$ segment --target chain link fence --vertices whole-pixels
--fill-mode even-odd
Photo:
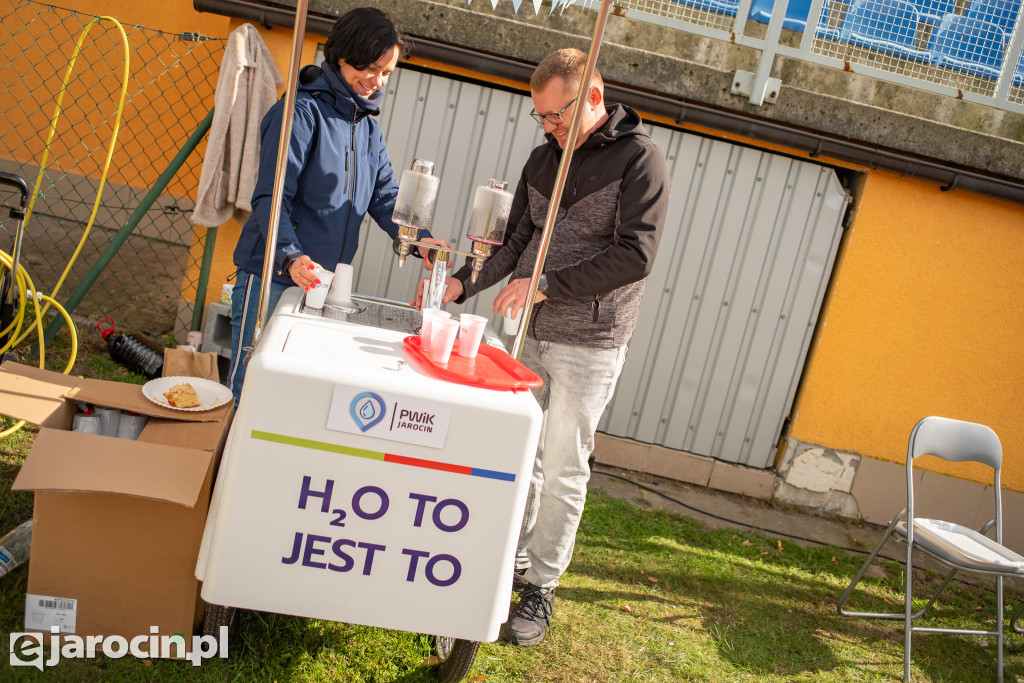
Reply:
[[[161,341],[189,330],[206,234],[188,221],[203,159],[192,150],[206,131],[226,39],[172,33],[136,26],[32,1],[0,0],[0,94],[0,171],[24,177],[33,193],[26,222],[20,260],[40,292],[52,294],[95,214],[83,246],[55,298],[68,306],[81,327],[112,316],[117,327],[133,328]],[[0,187],[0,251],[12,253],[18,225],[5,207],[19,204],[20,197]],[[124,85],[125,40],[130,68],[120,113],[118,105]],[[118,135],[108,162],[114,129]]]

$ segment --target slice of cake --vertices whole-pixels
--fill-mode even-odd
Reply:
[[[179,408],[190,408],[200,406],[197,393],[195,389],[191,384],[183,383],[171,387],[168,391],[163,394],[171,406]]]

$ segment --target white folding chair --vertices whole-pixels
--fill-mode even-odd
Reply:
[[[950,633],[996,636],[998,647],[997,680],[1003,682],[1003,577],[1024,575],[1024,557],[1001,545],[1003,526],[1000,479],[1002,456],[1001,444],[995,433],[987,426],[940,417],[926,417],[918,422],[910,435],[906,467],[907,483],[907,507],[894,518],[838,602],[839,613],[846,616],[905,620],[904,680],[910,680],[911,638],[913,632]],[[974,461],[993,467],[995,516],[977,532],[961,525],[939,520],[915,517],[914,506],[913,465],[918,457],[927,453],[952,462]],[[973,630],[914,626],[913,621],[927,612],[959,571],[996,576],[996,630]],[[907,543],[905,601],[903,613],[854,612],[843,608],[853,591],[890,536]],[[917,612],[912,612],[913,552],[919,550],[949,566],[951,570],[926,605]],[[1010,623],[1018,633],[1016,621],[1024,610],[1023,606]],[[995,528],[995,541],[983,535]]]

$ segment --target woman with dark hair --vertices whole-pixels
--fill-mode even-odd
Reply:
[[[270,292],[269,316],[286,287],[297,285],[307,291],[317,284],[316,267],[321,266],[332,271],[338,263],[351,263],[358,247],[360,225],[366,212],[394,239],[398,229],[391,219],[399,186],[376,117],[385,94],[384,86],[399,60],[408,53],[409,41],[383,11],[368,7],[350,10],[334,24],[325,46],[325,61],[319,66],[308,65],[299,72]],[[258,306],[283,112],[283,98],[273,105],[262,121],[259,173],[252,200],[252,214],[244,226],[233,255],[238,274],[232,294],[232,359],[227,383],[238,401],[245,373],[244,348],[251,346]],[[425,234],[423,240],[443,244]]]

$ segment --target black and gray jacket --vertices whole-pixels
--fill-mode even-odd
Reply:
[[[544,267],[548,283],[548,298],[534,306],[529,333],[538,340],[600,348],[617,348],[627,343],[636,324],[646,276],[651,272],[666,216],[670,189],[669,173],[664,156],[645,131],[638,113],[624,105],[607,105],[608,119],[573,154]],[[465,293],[458,303],[511,275],[513,279],[531,277],[562,152],[554,138],[548,134],[546,143],[534,149],[525,165],[512,204],[504,245],[485,263],[476,283],[469,282],[470,268],[466,266],[453,275],[464,284]]]

